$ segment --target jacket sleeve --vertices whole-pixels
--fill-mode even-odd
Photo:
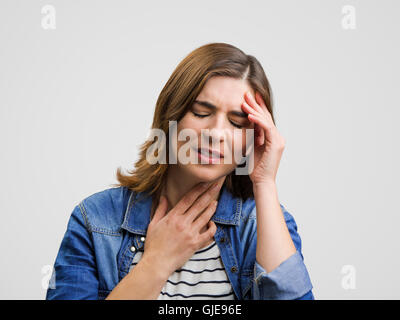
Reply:
[[[47,291],[46,300],[93,300],[98,299],[98,284],[97,271],[91,234],[89,230],[86,216],[81,209],[80,204],[76,206],[71,215],[55,261],[53,271]]]
[[[268,273],[255,259],[254,272],[254,277],[252,287],[252,295],[254,300],[314,300],[312,289],[313,287],[306,267],[304,263],[304,258],[301,251],[301,238],[297,231],[297,225],[292,215],[281,205],[281,208],[290,234],[296,248],[296,252],[284,261],[276,268]]]

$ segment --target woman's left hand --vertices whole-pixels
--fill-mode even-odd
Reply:
[[[265,104],[261,96],[257,91],[254,98],[249,91],[245,93],[245,101],[242,105],[242,110],[248,114],[248,118],[250,122],[254,123],[254,165],[253,170],[249,176],[253,183],[253,186],[261,183],[275,181],[280,161],[285,145],[285,140],[278,131],[273,122],[272,117]]]

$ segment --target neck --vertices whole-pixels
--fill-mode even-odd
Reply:
[[[175,207],[180,200],[196,185],[201,182],[214,182],[221,181],[225,180],[226,176],[221,177],[213,180],[198,179],[194,179],[193,176],[188,177],[183,173],[179,169],[176,165],[170,165],[167,174],[166,181],[160,194],[166,196],[168,203],[168,211]],[[217,194],[212,200],[218,200],[219,195]]]

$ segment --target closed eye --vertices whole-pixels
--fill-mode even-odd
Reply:
[[[203,115],[201,115],[196,113],[192,111],[192,112],[194,115],[195,116],[201,118],[207,117],[208,115],[209,114]],[[231,121],[230,122],[234,127],[239,128],[243,128],[243,126],[237,124]]]
[[[207,116],[209,115],[201,115],[194,112],[191,112],[197,117],[203,118]]]

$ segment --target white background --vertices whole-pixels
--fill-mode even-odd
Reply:
[[[116,168],[131,169],[138,155],[138,147],[148,135],[158,94],[177,65],[189,52],[207,42],[228,42],[256,57],[262,64],[272,87],[277,128],[286,139],[286,146],[278,174],[279,200],[295,218],[303,245],[302,251],[314,288],[315,299],[399,299],[399,204],[399,111],[400,3],[396,1],[320,1],[316,0],[268,1],[109,1],[1,0],[0,5],[0,127],[1,150],[0,231],[1,236],[0,299],[44,299],[46,291],[42,284],[49,275],[41,269],[53,264],[71,212],[82,199],[115,183]],[[56,9],[56,29],[43,29],[41,7],[50,4]],[[356,29],[344,29],[342,23],[344,5],[355,7]],[[346,290],[342,268],[347,265],[353,266],[355,286]]]

